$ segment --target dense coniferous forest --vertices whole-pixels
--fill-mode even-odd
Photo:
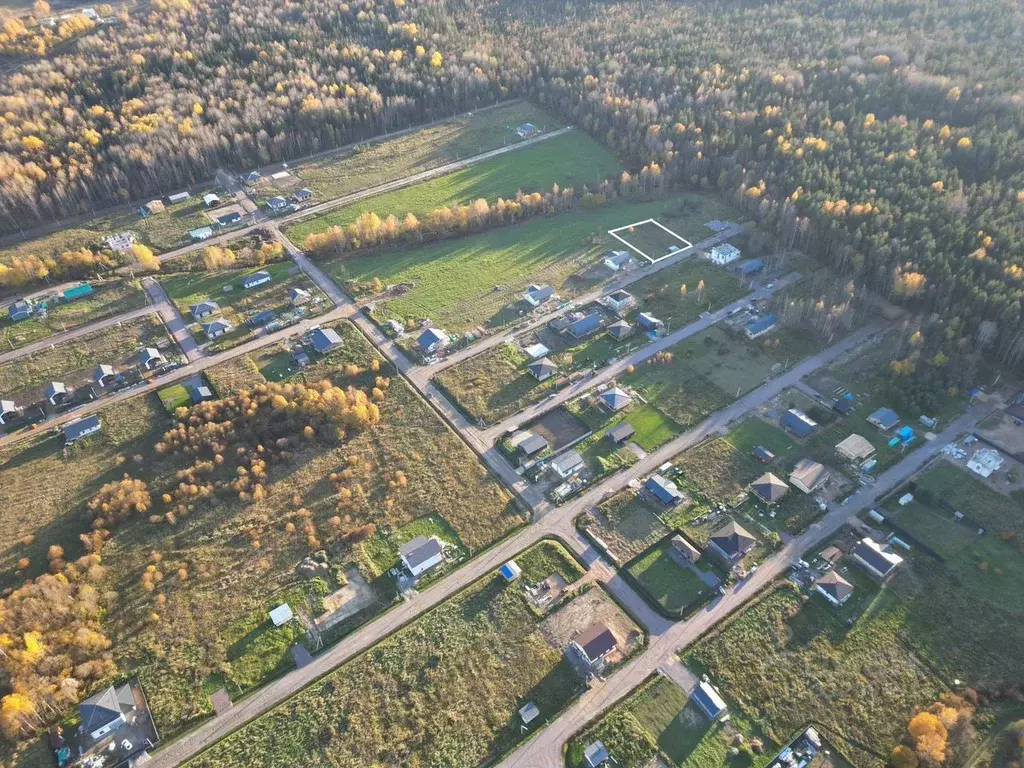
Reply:
[[[60,54],[29,64],[0,84],[3,121],[0,150],[0,207],[6,229],[206,179],[219,167],[240,168],[301,155],[512,96],[533,97],[612,148],[648,189],[707,188],[730,195],[784,244],[824,258],[850,280],[925,315],[922,333],[893,370],[952,387],[971,379],[984,349],[1015,365],[1024,357],[1024,150],[1022,146],[1024,8],[1013,0],[860,0],[753,2],[558,2],[490,0],[312,2],[203,0],[157,0],[144,8],[122,10],[118,24],[94,31]]]

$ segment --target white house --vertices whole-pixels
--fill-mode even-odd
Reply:
[[[444,561],[443,549],[439,540],[435,538],[428,539],[421,534],[399,548],[399,555],[403,564],[412,576],[417,577]]]
[[[613,271],[618,271],[627,267],[633,261],[632,257],[627,251],[619,250],[615,250],[608,253],[603,262],[605,267]]]
[[[727,265],[739,259],[741,255],[741,251],[730,243],[723,243],[713,247],[709,252],[708,257],[711,262],[717,265]]]

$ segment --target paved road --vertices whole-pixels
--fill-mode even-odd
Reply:
[[[194,362],[207,356],[205,351],[200,348],[188,328],[177,306],[169,297],[160,283],[154,277],[145,277],[141,282],[153,303],[153,307],[159,314],[169,332],[189,362]]]
[[[50,347],[59,344],[141,317],[157,313],[157,308],[151,304],[130,311],[42,339],[38,341],[0,354],[0,364],[5,363]]]
[[[870,507],[875,499],[894,489],[918,471],[948,443],[986,417],[993,410],[989,406],[977,405],[949,425],[934,441],[912,453],[880,476],[874,485],[863,489],[850,497],[845,505],[832,505],[825,517],[760,565],[755,573],[687,620],[671,625],[663,631],[651,630],[648,648],[605,681],[591,688],[554,722],[500,764],[501,768],[563,768],[562,747],[572,736],[623,698],[659,668],[686,688],[690,678],[679,665],[679,653],[785,573],[793,562],[835,532],[859,512]]]

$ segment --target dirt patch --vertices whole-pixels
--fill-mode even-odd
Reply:
[[[587,435],[591,430],[585,423],[564,409],[560,407],[545,414],[535,421],[525,427],[545,438],[555,452]]]
[[[641,632],[633,623],[606,594],[602,589],[594,588],[572,600],[545,620],[541,628],[542,634],[554,648],[562,649],[577,636],[595,622],[603,622],[612,632],[616,639],[618,648],[606,659],[609,664],[614,664],[627,654],[641,638]]]
[[[242,217],[246,213],[241,204],[234,203],[222,206],[212,210],[205,210],[203,213],[211,223],[216,224],[219,217],[235,212],[239,213]]]
[[[1011,456],[1019,458],[1024,457],[1024,426],[1018,423],[1006,413],[998,413],[984,420],[975,430],[977,435]]]
[[[323,598],[324,613],[315,620],[320,630],[325,631],[347,618],[372,605],[377,601],[375,594],[357,568],[351,568],[346,571],[348,584]]]
[[[647,505],[644,501],[627,491],[610,499],[598,509],[589,511],[587,521],[591,533],[601,539],[609,553],[621,563],[627,562],[647,549],[653,544],[668,534],[670,530]]]

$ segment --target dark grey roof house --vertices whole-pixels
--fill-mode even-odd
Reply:
[[[711,536],[709,542],[709,547],[727,561],[734,561],[746,554],[756,545],[757,539],[741,526],[734,521],[730,521]]]
[[[74,443],[77,440],[100,431],[102,424],[100,419],[97,415],[92,415],[65,425],[61,430],[63,436],[66,444]]]

